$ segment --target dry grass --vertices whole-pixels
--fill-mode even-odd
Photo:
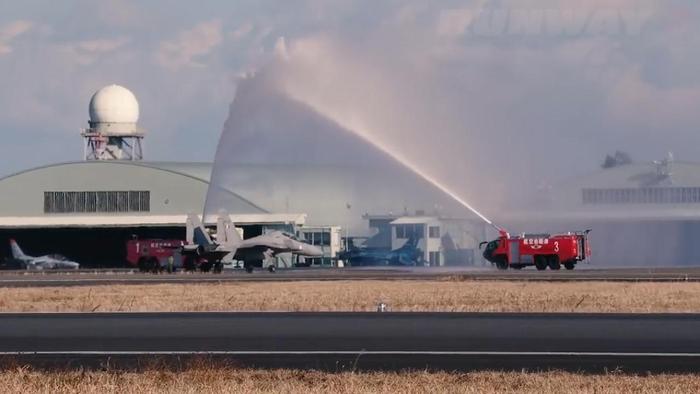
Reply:
[[[600,375],[584,375],[558,372],[536,373],[512,373],[490,372],[466,373],[340,373],[336,374],[311,371],[277,370],[272,371],[223,369],[193,369],[178,373],[152,370],[140,373],[116,372],[36,372],[21,368],[0,373],[0,384],[6,392],[73,393],[77,392],[98,393],[271,393],[275,392],[312,394],[319,393],[489,393],[517,392],[524,393],[700,393],[700,375],[668,375],[640,376],[616,374]]]
[[[571,283],[471,282],[430,281],[307,281],[301,282],[195,284],[113,285],[78,287],[0,288],[0,311],[7,312],[132,311],[373,311],[380,300],[387,303],[391,311],[467,311],[502,312],[700,312],[700,283],[620,283],[598,282]]]
[[[379,301],[387,302],[392,310],[409,311],[638,312],[694,312],[700,310],[700,283],[611,283],[605,282],[559,283],[413,281],[351,281],[329,282],[298,282],[198,284],[121,285],[82,287],[0,288],[0,311],[355,311],[373,311]],[[0,372],[0,385],[4,392],[79,393],[261,393],[282,392],[311,394],[335,392],[344,393],[500,393],[507,392],[530,393],[691,393],[700,392],[700,375],[661,375],[641,376],[620,374],[590,375],[559,372],[533,373],[505,372],[446,373],[328,373],[313,371],[276,370],[245,370],[205,365],[179,372],[153,368],[140,373],[117,371],[35,371],[25,368],[8,369]]]

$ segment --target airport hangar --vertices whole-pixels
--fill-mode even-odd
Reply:
[[[125,266],[125,242],[134,237],[142,239],[184,239],[186,214],[202,212],[210,182],[211,164],[106,160],[94,160],[47,165],[25,171],[0,179],[0,239],[6,246],[10,238],[16,238],[27,254],[36,255],[58,252],[87,266]],[[477,245],[484,236],[484,224],[474,219],[458,219],[420,211],[380,214],[368,214],[361,201],[337,188],[326,189],[329,179],[341,179],[347,176],[349,169],[327,169],[319,173],[310,169],[288,168],[294,174],[309,174],[303,188],[271,193],[284,195],[283,201],[271,205],[268,186],[284,183],[290,177],[273,167],[252,165],[238,169],[242,172],[255,175],[256,182],[247,187],[236,188],[239,192],[218,189],[217,196],[225,195],[227,210],[246,238],[271,230],[281,230],[296,234],[327,251],[325,259],[314,264],[332,265],[332,259],[341,248],[342,238],[350,235],[357,239],[366,240],[370,247],[393,249],[400,247],[409,237],[417,237],[427,265],[471,265],[478,261]],[[345,229],[355,218],[364,225],[364,232],[356,229],[349,235]],[[333,203],[325,207],[317,202],[319,193],[325,193],[322,200]],[[362,200],[378,207],[375,195]],[[303,213],[287,212],[284,206],[291,206]],[[207,217],[205,222],[212,226],[215,217]],[[4,246],[4,257],[9,257],[9,248]],[[358,186],[346,186],[349,191]],[[341,225],[324,225],[320,223],[333,223]],[[336,207],[342,201],[343,208]]]
[[[15,237],[28,254],[59,252],[88,265],[122,266],[125,261],[125,241],[132,238],[184,239],[184,225],[187,213],[201,213],[209,184],[210,163],[151,163],[139,161],[115,161],[87,161],[49,165],[22,172],[0,179],[0,236],[4,241]],[[231,218],[243,228],[245,238],[261,234],[265,228],[291,231],[305,223],[305,214],[270,213],[230,191],[229,203],[236,213]]]
[[[83,129],[84,161],[46,165],[0,178],[0,242],[5,245],[2,258],[10,257],[8,240],[15,237],[28,255],[61,253],[85,266],[124,266],[126,253],[126,241],[134,237],[141,239],[184,239],[186,214],[201,212],[206,202],[212,171],[211,163],[148,162],[143,160],[142,143],[146,134],[138,125],[139,105],[132,91],[117,85],[110,85],[97,91],[89,103],[89,128]],[[224,207],[246,238],[271,230],[295,232],[324,250],[326,257],[313,263],[330,264],[341,247],[341,227],[345,237],[369,238],[368,246],[389,249],[400,247],[410,235],[418,238],[425,262],[431,265],[458,265],[473,264],[478,243],[484,236],[484,224],[474,217],[457,218],[434,209],[428,216],[424,207],[441,207],[456,203],[430,186],[423,179],[409,178],[388,185],[387,177],[365,169],[310,166],[238,165],[224,188],[218,181],[215,193],[217,206]],[[204,221],[211,226],[217,219],[208,216]],[[443,247],[446,238],[449,251]]]
[[[209,187],[211,164],[109,160],[88,160],[37,167],[0,179],[0,238],[4,258],[9,255],[8,240],[15,237],[28,254],[61,253],[88,266],[124,266],[125,242],[133,236],[141,238],[184,239],[185,215],[202,211]],[[653,163],[635,163],[602,170],[553,187],[535,202],[500,213],[496,221],[512,232],[550,232],[592,229],[593,265],[690,265],[700,263],[700,175],[700,164],[667,160]],[[271,229],[300,233],[309,241],[314,235],[321,240],[316,244],[337,252],[341,246],[340,238],[348,235],[366,237],[370,247],[398,248],[410,235],[419,235],[426,262],[436,265],[460,265],[479,264],[478,242],[488,237],[487,228],[473,219],[458,220],[438,213],[415,210],[408,212],[397,209],[391,212],[392,195],[360,188],[364,182],[380,182],[369,176],[354,175],[347,169],[288,168],[286,174],[276,167],[250,165],[241,167],[239,172],[254,177],[255,183],[247,178],[233,184],[232,190],[219,190],[233,219],[243,230],[246,238]],[[290,174],[306,174],[300,188],[289,188],[284,185]],[[448,248],[443,239],[448,233],[457,247]],[[462,254],[457,260],[449,258],[455,248]],[[317,198],[323,192],[325,207]]]

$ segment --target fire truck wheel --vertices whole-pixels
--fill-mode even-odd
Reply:
[[[140,272],[147,272],[148,270],[147,264],[147,260],[143,257],[138,260],[138,267]]]
[[[537,270],[542,271],[546,269],[547,267],[547,262],[544,256],[535,256],[535,265]]]
[[[553,270],[559,270],[561,267],[559,260],[557,256],[550,256],[548,259],[548,264],[550,269]]]
[[[575,262],[571,261],[568,261],[564,263],[565,268],[568,270],[573,270],[575,267]]]
[[[186,257],[185,259],[184,257],[183,268],[184,270],[189,272],[190,271],[195,271],[196,269],[195,262],[194,264],[194,259],[191,257]]]
[[[503,259],[499,259],[496,263],[497,268],[500,270],[507,270],[508,268],[508,262]]]
[[[160,269],[160,265],[158,260],[155,258],[151,258],[148,263],[149,269],[151,272],[155,273],[159,273]]]

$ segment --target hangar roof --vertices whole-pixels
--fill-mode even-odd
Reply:
[[[572,180],[561,185],[565,187],[576,186],[586,188],[632,188],[666,186],[683,187],[700,187],[700,163],[674,161],[665,166],[661,163],[656,164],[651,162],[643,163],[634,163],[598,171]]]
[[[112,225],[116,226],[137,225],[184,225],[184,215],[191,212],[202,212],[209,184],[210,163],[161,163],[118,161],[82,161],[49,165],[20,172],[0,179],[0,227],[47,226]],[[266,214],[266,210],[241,196],[229,190],[222,190],[228,205],[238,214]]]
[[[207,182],[210,181],[212,167],[212,163],[198,162],[131,162],[130,164],[150,167],[181,174]]]
[[[129,166],[146,167],[178,174],[193,178],[205,182],[209,182],[212,168],[212,164],[204,162],[157,162],[135,161],[121,161],[116,160],[112,161],[87,161],[69,162],[50,164],[21,171],[0,178],[0,183],[6,179],[21,175],[26,173],[54,168],[55,167],[81,165],[122,165]]]
[[[679,221],[700,219],[700,163],[676,161],[656,161],[658,162],[634,163],[602,170],[555,185],[547,193],[543,193],[537,204],[526,204],[511,211],[502,213],[499,219],[506,221],[574,221],[667,220]]]
[[[83,161],[49,165],[28,170],[0,179],[0,226],[42,225],[73,226],[81,222],[97,225],[127,225],[135,222],[153,225],[172,222],[191,212],[201,212],[206,202],[210,205],[208,215],[218,207],[223,207],[231,214],[308,213],[308,225],[339,225],[350,228],[356,234],[367,230],[367,223],[362,219],[363,214],[425,210],[464,211],[463,207],[414,174],[405,172],[388,176],[381,170],[358,167],[321,166],[310,164],[280,165],[256,164],[236,164],[235,170],[220,171],[216,174],[218,187],[208,196],[212,167],[209,163],[114,161]],[[151,203],[144,209],[139,205],[136,210],[131,209],[132,199],[138,203],[139,198]]]

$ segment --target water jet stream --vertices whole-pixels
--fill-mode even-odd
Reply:
[[[349,121],[345,120],[343,116],[330,109],[323,108],[291,92],[287,89],[286,93],[291,99],[296,101],[305,105],[339,125],[343,129],[356,135],[368,143],[374,146],[381,151],[427,181],[438,189],[443,192],[484,221],[500,232],[503,230],[456,193],[436,179],[419,168],[410,160],[388,146],[372,138],[372,134],[367,128]]]

